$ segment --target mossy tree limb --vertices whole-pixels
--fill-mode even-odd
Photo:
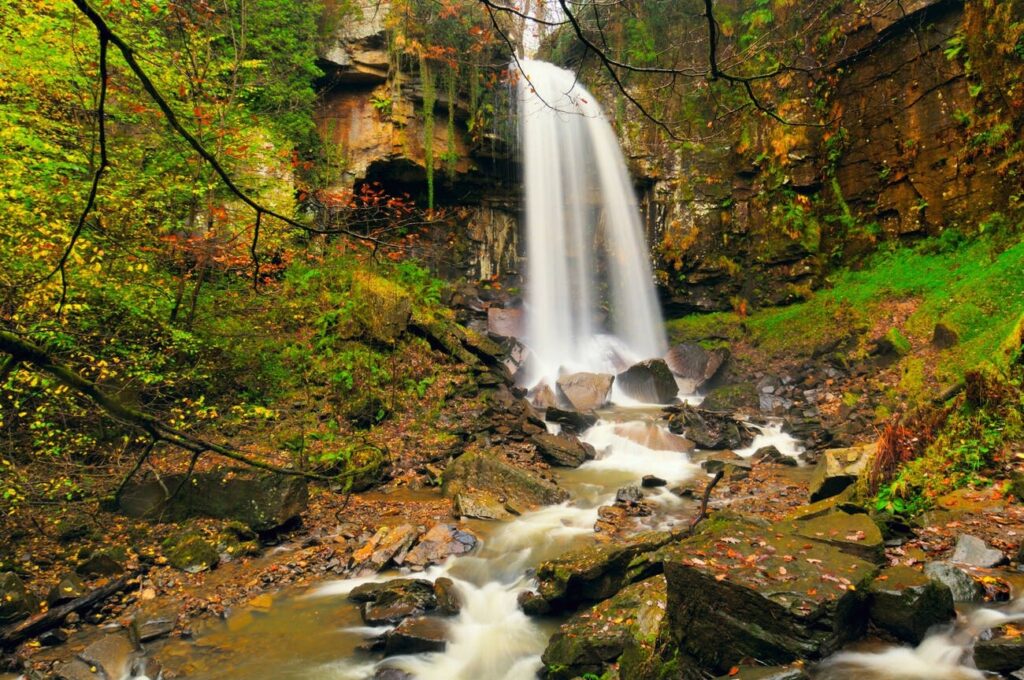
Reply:
[[[53,358],[43,348],[9,331],[0,331],[0,352],[9,355],[8,363],[29,364],[54,378],[60,383],[86,397],[119,422],[142,431],[149,436],[152,443],[144,455],[149,456],[153,444],[164,442],[190,452],[196,457],[209,452],[251,467],[280,474],[306,477],[312,479],[331,481],[354,477],[366,471],[361,468],[343,471],[336,474],[326,475],[290,468],[285,468],[253,458],[231,447],[202,439],[172,427],[153,416],[124,404],[95,384]]]

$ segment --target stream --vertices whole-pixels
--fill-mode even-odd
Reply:
[[[209,680],[246,679],[328,678],[339,680],[365,680],[387,668],[399,669],[421,680],[533,680],[541,666],[540,656],[559,622],[558,618],[529,618],[518,608],[518,594],[536,587],[531,573],[538,563],[593,540],[599,506],[613,504],[618,488],[638,484],[642,475],[656,475],[674,485],[704,473],[685,453],[650,447],[677,437],[669,432],[658,408],[619,407],[600,412],[601,419],[580,437],[595,448],[598,457],[576,469],[559,471],[559,483],[571,493],[571,501],[531,511],[507,523],[474,522],[470,526],[482,539],[475,551],[411,576],[432,580],[444,576],[453,580],[462,604],[459,614],[446,620],[448,643],[446,651],[381,659],[357,649],[358,645],[388,629],[364,626],[356,605],[346,598],[351,589],[371,581],[383,581],[411,575],[393,570],[369,577],[326,582],[305,591],[280,593],[268,608],[238,612],[191,642],[174,642],[159,653],[162,661],[189,677]],[[657,510],[644,520],[644,528],[669,529],[689,523],[697,506],[664,488],[645,490],[645,497]],[[755,445],[738,453],[749,455],[759,446],[774,445],[791,456],[801,451],[792,438],[771,426],[764,428]]]

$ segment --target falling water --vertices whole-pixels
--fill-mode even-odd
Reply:
[[[617,139],[593,96],[578,83],[573,73],[544,62],[520,60],[525,76],[519,83],[519,110],[525,183],[527,259],[527,340],[535,359],[531,379],[556,377],[561,369],[613,372],[634,361],[663,355],[667,347],[636,199]],[[596,316],[604,308],[610,309],[610,322],[604,325]]]

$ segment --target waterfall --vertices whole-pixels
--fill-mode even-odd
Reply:
[[[554,379],[562,370],[585,370],[613,373],[638,360],[663,356],[667,347],[635,194],[616,136],[594,97],[577,82],[575,74],[544,62],[520,59],[526,77],[519,81],[519,113],[525,185],[527,257],[526,303],[526,340],[534,356],[529,380]],[[610,313],[606,321],[600,316],[605,309]]]

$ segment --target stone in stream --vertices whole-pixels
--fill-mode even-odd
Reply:
[[[435,580],[434,585],[434,592],[437,603],[437,612],[442,615],[449,616],[457,615],[461,609],[461,600],[454,583],[450,578],[444,577],[440,577]]]
[[[529,393],[528,398],[535,407],[539,409],[546,409],[553,408],[557,409],[558,401],[554,391],[548,383],[541,383],[533,388]]]
[[[364,622],[370,625],[396,624],[405,618],[422,615],[437,608],[438,604],[434,586],[431,582],[423,579],[394,579],[383,583],[368,583],[354,588],[348,595],[349,600],[362,604],[360,611]]]
[[[984,588],[962,569],[947,562],[938,561],[927,563],[924,568],[924,572],[928,577],[945,585],[950,589],[954,602],[981,602],[984,596]]]
[[[487,310],[487,331],[490,335],[502,338],[511,337],[521,337],[523,333],[523,310],[519,308],[504,308],[491,306]]]
[[[381,526],[368,542],[354,552],[350,561],[350,567],[358,573],[371,573],[381,570],[396,557],[403,558],[418,536],[417,529],[408,523],[396,526]]]
[[[562,397],[577,411],[584,412],[599,408],[607,403],[615,377],[607,374],[581,372],[560,377],[557,381],[557,392]]]
[[[722,674],[745,659],[752,658],[766,664],[788,664],[798,659],[817,658],[830,654],[846,642],[862,636],[866,621],[865,589],[877,573],[878,565],[823,541],[810,540],[800,533],[800,521],[789,521],[771,525],[750,519],[719,517],[704,523],[701,533],[660,550],[668,591],[668,614],[673,639],[707,671]]]
[[[49,592],[46,598],[47,603],[50,608],[63,603],[73,600],[86,594],[87,590],[85,585],[80,577],[74,573],[67,573],[61,577],[61,579]]]
[[[998,635],[990,639],[976,641],[974,648],[974,663],[979,670],[1003,674],[1008,674],[1019,669],[1024,669],[1024,640],[1019,636]]]
[[[667,404],[674,401],[679,391],[675,378],[664,360],[660,359],[651,359],[635,364],[615,377],[615,381],[621,391],[629,397],[641,402],[656,404]]]
[[[723,347],[710,350],[705,350],[700,344],[688,342],[674,345],[665,356],[667,366],[678,380],[678,389],[684,393],[689,394],[696,393],[698,389],[713,377],[730,355],[729,349]]]
[[[628,586],[608,599],[587,610],[579,612],[565,622],[551,638],[542,656],[547,680],[567,680],[583,677],[603,677],[612,667],[617,667],[616,677],[633,679],[663,677],[698,677],[696,667],[689,666],[685,675],[679,667],[673,675],[663,675],[669,668],[660,655],[670,638],[666,618],[666,585],[664,577],[659,575]]]
[[[1007,562],[1006,556],[1000,551],[990,547],[981,539],[968,534],[961,534],[958,538],[955,549],[950,561],[954,563],[973,567],[988,568],[998,566]]]
[[[38,602],[36,598],[24,585],[21,579],[14,572],[2,572],[0,576],[0,626],[16,621],[38,612]]]
[[[542,616],[550,613],[551,609],[550,605],[544,598],[534,591],[521,591],[517,597],[517,602],[521,610],[529,616]]]
[[[669,419],[669,427],[671,432],[684,435],[700,449],[711,450],[744,448],[754,440],[755,432],[750,427],[728,415],[695,408],[687,403],[677,408],[673,407]]]
[[[107,679],[130,677],[132,669],[138,659],[138,647],[127,632],[120,631],[106,635],[89,645],[72,660],[58,665],[56,669],[56,677],[62,680]]]
[[[653,450],[666,451],[672,451],[682,453],[691,453],[695,450],[694,443],[683,437],[668,431],[664,428],[654,423],[645,421],[635,421],[624,423],[616,424],[613,429],[614,434]]]
[[[445,469],[442,493],[452,499],[455,511],[461,516],[483,519],[509,519],[513,516],[541,506],[560,503],[568,499],[568,493],[551,482],[540,477],[531,471],[517,467],[506,461],[501,452],[495,449],[470,448]]]
[[[557,424],[567,431],[579,434],[595,424],[598,420],[597,416],[591,413],[583,413],[575,411],[561,409],[554,406],[549,406],[546,410],[545,415],[545,419],[549,422]]]
[[[668,482],[664,479],[653,475],[646,475],[642,477],[641,484],[642,488],[654,488],[666,486]]]
[[[750,459],[754,461],[764,461],[786,466],[798,466],[797,459],[792,456],[788,456],[782,453],[773,445],[758,448]]]
[[[872,623],[900,640],[914,644],[920,643],[930,628],[950,622],[956,617],[952,594],[948,586],[930,578],[922,572],[906,566],[896,566],[883,569],[871,584],[868,592],[869,614]]]
[[[447,645],[446,637],[448,630],[447,624],[440,619],[432,617],[418,616],[404,619],[395,628],[384,635],[384,656],[444,651]]]
[[[656,532],[652,531],[634,535],[621,542],[594,545],[572,550],[558,557],[540,564],[537,569],[538,592],[549,604],[553,610],[573,610],[581,604],[597,602],[611,596],[624,586],[657,573],[659,566],[650,553],[670,542],[673,537],[667,532]]]
[[[749,471],[752,467],[752,462],[748,459],[742,457],[729,450],[713,452],[702,457],[700,464],[705,472],[712,475],[720,471],[726,471],[728,467],[737,468],[742,468]]]
[[[542,433],[533,436],[531,440],[536,445],[539,452],[546,461],[554,465],[574,468],[595,457],[594,448],[589,444],[580,441],[573,437],[569,437]]]
[[[402,558],[394,560],[398,565],[422,568],[432,564],[441,563],[451,556],[464,554],[469,552],[477,545],[477,539],[474,535],[451,524],[436,524],[425,533],[420,536],[415,546]]]
[[[146,642],[169,635],[173,631],[177,621],[177,609],[172,607],[156,610],[143,610],[136,613],[132,619],[129,631],[135,641],[139,643]]]
[[[815,502],[838,494],[856,482],[857,478],[865,469],[869,461],[875,454],[877,444],[870,444],[840,449],[829,449],[824,452],[818,462],[809,485],[810,501]]]

